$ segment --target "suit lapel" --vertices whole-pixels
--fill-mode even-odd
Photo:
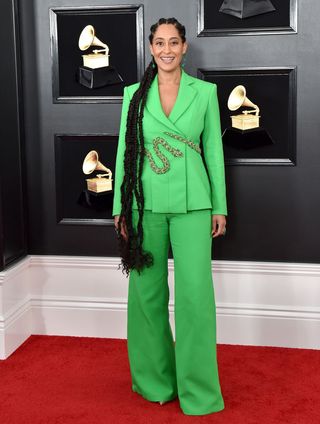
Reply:
[[[197,92],[192,85],[193,81],[191,77],[182,69],[179,91],[173,108],[168,118],[174,123],[178,120],[181,115],[188,109],[194,98]]]
[[[175,104],[168,118],[164,112],[161,104],[158,86],[158,73],[155,77],[150,87],[146,104],[146,109],[159,121],[163,124],[168,127],[175,132],[179,132],[179,130],[175,125],[175,123],[182,114],[187,110],[195,96],[197,92],[192,86],[193,81],[187,73],[182,69],[179,89]]]

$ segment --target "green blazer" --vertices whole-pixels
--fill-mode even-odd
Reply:
[[[150,87],[144,112],[143,123],[144,140],[146,152],[142,176],[145,204],[144,208],[154,212],[171,213],[185,213],[190,210],[211,208],[213,214],[227,214],[224,159],[221,135],[220,118],[216,84],[210,83],[191,76],[182,69],[179,89],[176,101],[168,118],[163,111],[158,90],[158,76],[157,74]],[[112,215],[119,215],[121,211],[121,193],[120,189],[124,175],[124,160],[126,124],[129,102],[140,83],[136,83],[129,86],[124,87],[124,92],[115,170],[113,208]],[[134,196],[132,208],[137,209],[137,204]],[[202,157],[202,152],[205,160],[206,169]],[[155,152],[159,149],[159,157]]]

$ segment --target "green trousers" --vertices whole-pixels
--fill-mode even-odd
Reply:
[[[127,337],[128,354],[132,381],[132,390],[150,401],[166,401],[178,397],[182,411],[188,415],[204,415],[225,409],[220,387],[216,351],[216,313],[214,291],[211,268],[212,239],[211,234],[211,209],[192,210],[186,213],[154,213],[149,210],[144,210],[143,225],[144,232],[143,247],[154,255],[154,265],[143,270],[140,275],[135,269],[130,272],[128,294]],[[169,320],[168,251],[170,241],[174,260],[174,292],[175,344]],[[133,209],[133,221],[136,226],[138,218],[138,211]]]

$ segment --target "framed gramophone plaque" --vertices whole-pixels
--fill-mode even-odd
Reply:
[[[207,81],[217,84],[217,89],[220,111],[221,129],[225,160],[226,164],[235,165],[296,165],[296,75],[297,71],[296,67],[262,67],[260,68],[230,68],[198,69],[198,77]]]
[[[118,141],[118,135],[100,134],[55,134],[56,205],[57,223],[65,225],[113,225],[114,221],[112,216],[115,163]]]
[[[297,0],[198,0],[198,37],[246,35],[288,34],[297,33]]]
[[[139,81],[144,71],[143,5],[116,5],[118,6],[62,7],[49,8],[51,44],[53,103],[122,103],[123,87]]]

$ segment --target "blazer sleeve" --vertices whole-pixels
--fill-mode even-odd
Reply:
[[[123,99],[121,115],[119,134],[116,158],[115,175],[114,182],[114,190],[113,205],[112,216],[120,215],[121,211],[121,186],[123,181],[124,175],[124,165],[125,145],[126,125],[129,106],[130,100],[127,87],[124,87]]]
[[[217,84],[210,84],[210,92],[204,123],[204,129],[202,135],[202,141],[204,156],[207,167],[211,188],[212,214],[216,214],[227,215],[226,187],[225,182],[225,176],[224,155],[222,142],[220,118],[220,114],[217,93]]]

